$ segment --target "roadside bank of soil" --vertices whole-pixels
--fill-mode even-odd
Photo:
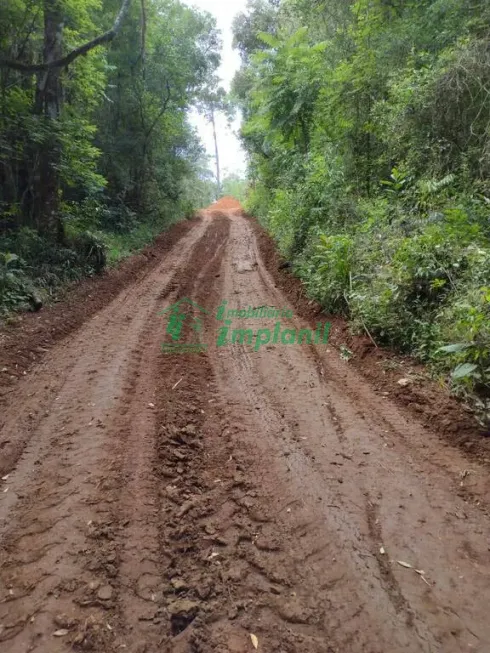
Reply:
[[[283,260],[278,252],[273,240],[262,226],[254,219],[249,216],[265,266],[282,292],[286,294],[298,314],[313,325],[320,319],[328,319],[332,324],[330,335],[330,345],[340,350],[343,345],[355,354],[348,364],[359,370],[382,395],[393,400],[400,406],[432,430],[440,434],[443,440],[460,448],[465,452],[477,457],[486,463],[490,463],[490,439],[469,410],[443,387],[430,379],[422,366],[409,358],[398,356],[388,349],[376,347],[367,335],[356,335],[352,333],[346,321],[337,316],[325,315],[320,305],[307,297],[302,282],[288,270],[280,269]],[[399,384],[401,379],[408,380],[407,385]]]

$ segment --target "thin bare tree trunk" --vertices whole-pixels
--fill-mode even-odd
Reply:
[[[220,164],[218,142],[217,137],[215,117],[214,108],[211,111],[211,122],[213,130],[213,134],[215,149],[216,174],[217,186],[217,199],[221,198],[221,179]]]

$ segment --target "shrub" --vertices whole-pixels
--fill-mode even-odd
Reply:
[[[31,290],[29,287],[28,281],[21,267],[22,262],[17,255],[9,252],[0,252],[0,312],[4,312],[7,309],[11,308],[28,301],[31,295]]]
[[[324,305],[327,310],[345,312],[348,307],[348,297],[351,287],[353,244],[353,239],[345,235],[328,236],[321,234],[311,257],[307,256],[310,263],[299,267],[299,272],[310,294]]]
[[[105,243],[97,236],[89,231],[85,231],[75,236],[72,240],[71,245],[79,259],[80,266],[88,272],[92,271],[96,273],[100,273],[105,268],[107,260]]]

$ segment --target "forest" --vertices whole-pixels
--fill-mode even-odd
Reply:
[[[67,284],[96,273],[146,244],[169,225],[224,194],[235,195],[273,236],[284,259],[325,312],[345,316],[354,332],[365,334],[376,347],[389,346],[420,361],[475,406],[483,422],[490,418],[490,6],[485,0],[251,0],[234,21],[234,43],[242,60],[228,97],[217,79],[222,40],[214,17],[176,0],[9,0],[0,7],[0,314],[28,306],[35,310]],[[236,174],[221,180],[219,166],[215,175],[189,115],[198,110],[213,126],[215,111],[242,113],[241,138],[249,160],[248,189]]]
[[[97,272],[146,243],[169,224],[214,200],[214,186],[203,147],[189,120],[189,111],[193,106],[209,113],[219,93],[216,71],[220,62],[221,39],[213,17],[173,0],[7,0],[0,7],[0,312],[30,304],[35,307],[55,293],[57,288]]]
[[[364,334],[377,346],[388,345],[423,362],[475,406],[483,422],[490,414],[490,4],[485,0],[250,0],[247,10],[236,17],[233,35],[243,63],[233,82],[233,93],[243,112],[242,139],[250,158],[250,188],[247,207],[275,238],[281,253],[304,283],[309,295],[320,302],[327,312],[345,315],[354,330]]]

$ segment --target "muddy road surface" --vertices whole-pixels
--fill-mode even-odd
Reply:
[[[305,322],[275,283],[259,250],[253,226],[237,209],[216,206],[203,214],[154,267],[140,274],[74,333],[60,340],[10,390],[1,414],[0,459],[0,652],[8,653],[85,651],[143,653],[243,653],[255,651],[286,653],[453,653],[490,651],[490,531],[488,466],[451,447],[375,389],[329,344],[323,344],[324,326]],[[314,328],[313,342],[291,343],[294,333]],[[277,317],[257,317],[273,309],[282,313],[277,337]],[[241,318],[227,312],[250,309],[257,311]]]

